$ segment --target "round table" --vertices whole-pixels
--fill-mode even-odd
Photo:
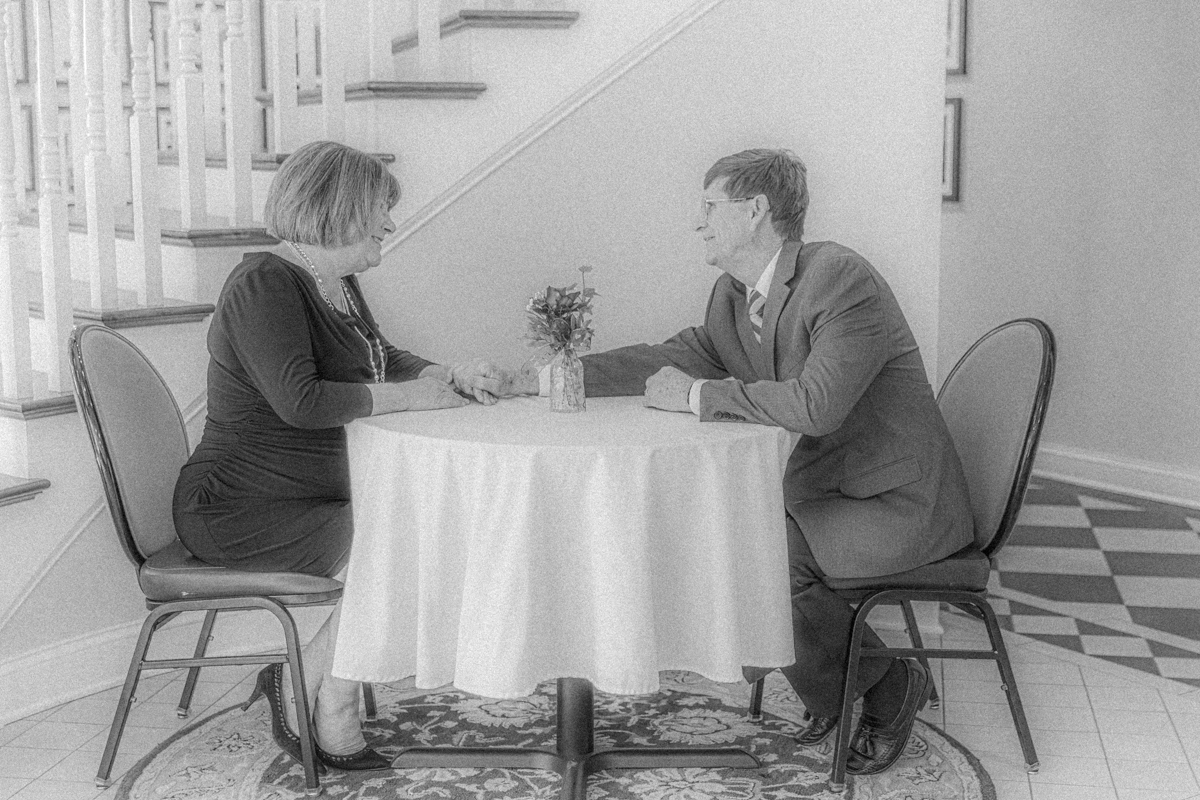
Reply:
[[[660,669],[692,670],[716,681],[741,681],[741,665],[782,666],[793,662],[782,474],[796,436],[778,428],[742,423],[702,423],[695,416],[645,408],[640,397],[588,399],[583,414],[552,413],[546,399],[520,398],[450,410],[400,413],[358,420],[347,426],[355,531],[332,673],[355,681],[388,682],[414,676],[419,689],[448,685],[490,697],[528,696],[543,679],[559,678],[559,751],[518,758],[515,752],[442,753],[438,765],[506,765],[557,769],[565,775],[564,794],[581,791],[586,772],[622,766],[696,765],[696,755],[658,748],[651,753],[591,751],[591,686],[618,694],[656,692]],[[705,765],[753,766],[747,753],[705,750]],[[428,751],[401,754],[396,765],[430,764]]]

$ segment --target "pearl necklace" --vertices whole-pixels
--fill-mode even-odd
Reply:
[[[384,383],[386,375],[386,359],[382,345],[370,330],[343,280],[339,280],[343,297],[351,314],[361,326],[367,330],[366,335],[356,324],[351,326],[367,346],[374,383]],[[298,243],[291,241],[286,242],[299,256],[304,265],[315,279],[320,294],[329,309],[336,313],[338,310],[327,293],[322,279],[314,264]]]

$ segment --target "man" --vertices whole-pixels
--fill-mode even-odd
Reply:
[[[886,281],[861,255],[833,242],[801,242],[808,201],[805,165],[789,151],[753,149],[722,158],[707,171],[696,229],[704,239],[706,262],[724,271],[714,286],[704,322],[658,345],[635,345],[584,357],[586,393],[591,396],[644,394],[647,406],[699,415],[702,421],[767,423],[803,434],[787,465],[784,479],[796,663],[782,670],[813,718],[796,740],[815,746],[836,730],[853,609],[828,588],[825,578],[867,578],[905,571],[949,556],[972,541],[972,521],[962,469],[930,387],[914,337]],[[874,774],[888,769],[903,751],[916,715],[930,695],[931,676],[915,659],[865,659],[856,688],[865,705],[847,768],[851,774]],[[864,647],[883,647],[877,635],[867,631]],[[527,375],[524,389],[537,391]]]

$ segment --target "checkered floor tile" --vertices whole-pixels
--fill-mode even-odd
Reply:
[[[1200,687],[1200,511],[1162,504],[1037,478],[1031,484],[1013,534],[999,555],[991,585],[1003,627],[1042,641],[1195,686]]]

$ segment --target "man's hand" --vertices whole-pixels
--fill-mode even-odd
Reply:
[[[694,379],[678,369],[668,366],[661,369],[654,375],[647,379],[643,405],[669,411],[690,412],[689,393]]]
[[[541,390],[540,380],[540,373],[552,359],[553,354],[542,352],[531,357],[516,370],[508,369],[503,370],[498,397],[505,397],[525,395],[537,396]]]

